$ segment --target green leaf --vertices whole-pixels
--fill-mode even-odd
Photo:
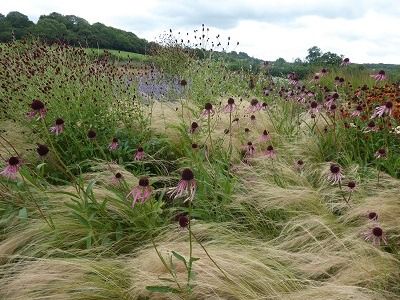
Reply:
[[[184,266],[187,266],[187,262],[185,258],[176,252],[174,251],[172,251],[172,253],[175,257],[176,258],[181,261],[186,265]]]
[[[152,292],[167,293],[179,293],[179,291],[178,289],[167,286],[146,286],[146,288],[147,290]]]
[[[24,207],[25,208],[21,208],[18,213],[18,217],[23,220],[26,220],[28,217],[27,209]]]

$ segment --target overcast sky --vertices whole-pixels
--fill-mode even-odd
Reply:
[[[400,64],[400,0],[248,0],[244,1],[234,0],[225,1],[211,0],[143,0],[139,1],[129,0],[96,1],[74,0],[0,0],[0,13],[6,14],[15,10],[27,15],[36,22],[40,15],[55,12],[63,14],[72,14],[83,18],[91,23],[98,22],[132,32],[150,41],[155,39],[162,33],[170,28],[177,32],[185,32],[200,28],[203,22],[210,30],[210,37],[220,34],[223,39],[230,36],[233,43],[240,42],[239,47],[231,46],[229,50],[244,51],[250,55],[266,60],[274,60],[280,57],[292,62],[297,57],[304,58],[307,54],[307,49],[315,45],[319,46],[323,52],[329,51],[344,55],[354,62],[396,63]]]

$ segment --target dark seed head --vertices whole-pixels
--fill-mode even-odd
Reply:
[[[340,77],[339,80],[340,83],[343,83],[345,81],[343,77]]]
[[[383,230],[379,227],[374,227],[372,230],[373,235],[376,237],[382,237],[383,233]]]
[[[354,189],[356,187],[356,183],[353,181],[349,181],[347,185],[350,189]]]
[[[60,118],[57,118],[55,122],[56,125],[63,125],[64,124],[64,120]]]
[[[44,109],[44,105],[42,101],[38,100],[33,100],[33,102],[31,104],[31,108],[36,111],[43,109]]]
[[[233,105],[235,101],[233,98],[229,98],[227,102],[228,102],[229,105]]]
[[[118,173],[115,174],[115,178],[117,179],[121,179],[122,178],[122,174],[118,172]]]
[[[251,103],[252,106],[256,106],[258,104],[258,100],[256,99],[252,99],[250,103]]]
[[[250,118],[250,119],[254,121],[256,119],[255,115],[251,115]]]
[[[189,224],[189,220],[187,216],[185,215],[181,215],[178,220],[180,227],[183,228],[187,227]]]
[[[211,103],[206,103],[204,107],[206,111],[207,110],[212,110],[213,107]]]
[[[113,143],[117,143],[118,142],[118,138],[115,138],[115,136],[112,140]]]
[[[14,166],[18,165],[20,162],[19,158],[17,157],[13,157],[15,156],[11,157],[10,157],[8,161],[9,165]]]
[[[304,164],[303,160],[298,160],[297,163],[300,167],[301,166]]]
[[[250,129],[248,128],[246,128],[244,129],[245,133],[251,132],[250,131]]]
[[[391,109],[392,109],[393,105],[394,104],[390,101],[387,101],[385,104],[386,108]]]
[[[318,107],[318,103],[316,101],[312,101],[310,105],[312,109],[313,108],[314,109]]]
[[[197,129],[199,126],[197,122],[192,122],[191,127],[193,129]]]
[[[198,148],[198,144],[194,143],[191,145],[192,149],[197,149]]]
[[[149,179],[146,177],[141,177],[139,180],[139,186],[144,187],[150,186],[149,185]]]
[[[180,82],[181,87],[182,86],[186,86],[187,85],[187,81],[184,79],[183,78]]]
[[[270,145],[267,147],[267,151],[273,151],[274,149],[272,145]]]
[[[45,145],[38,144],[37,150],[36,148],[38,154],[40,155],[38,156],[46,156],[44,155],[48,154],[49,150],[49,148]]]
[[[330,107],[331,110],[334,110],[338,107],[334,104],[332,104]]]
[[[386,155],[386,149],[382,148],[381,147],[378,151],[379,154],[383,156]]]
[[[343,61],[347,63],[349,62],[349,58],[345,58]]]
[[[96,132],[93,130],[89,130],[87,134],[87,137],[90,139],[95,139],[96,137]]]
[[[363,109],[361,105],[358,105],[356,108],[356,110],[361,112]]]
[[[263,102],[262,105],[263,108],[267,107],[269,105],[265,102]]]
[[[263,135],[268,135],[270,133],[266,130],[264,130],[263,133]]]
[[[377,220],[378,218],[378,214],[375,212],[369,212],[368,217],[370,220]]]
[[[181,175],[181,179],[187,181],[193,180],[194,179],[194,175],[191,169],[187,168],[183,170]]]
[[[385,71],[384,70],[380,70],[378,74],[381,75],[385,75]]]
[[[340,172],[340,167],[338,165],[334,164],[333,163],[330,167],[330,169],[331,173],[336,174]]]
[[[335,93],[331,96],[335,99],[338,99],[339,98],[339,94],[337,93]]]
[[[370,128],[374,128],[375,126],[375,122],[374,121],[370,121],[368,124],[369,129]]]
[[[249,141],[247,144],[248,146],[252,146],[252,142]]]
[[[137,150],[137,152],[144,152],[144,151],[143,147],[138,147]]]

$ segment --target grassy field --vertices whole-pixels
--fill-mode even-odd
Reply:
[[[400,209],[399,200],[400,168],[400,88],[388,78],[373,77],[367,72],[337,68],[317,80],[310,78],[303,82],[272,78],[262,72],[257,75],[231,71],[222,61],[207,60],[197,61],[178,48],[165,49],[155,56],[156,68],[127,63],[122,65],[106,56],[99,60],[80,49],[69,47],[50,47],[34,42],[26,44],[16,42],[0,51],[1,107],[0,118],[0,299],[361,299],[400,299]]]

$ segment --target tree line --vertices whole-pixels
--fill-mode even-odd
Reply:
[[[30,35],[38,36],[42,39],[50,43],[59,42],[64,42],[74,46],[78,46],[111,49],[134,52],[144,54],[148,43],[145,39],[141,39],[133,33],[108,26],[98,22],[91,25],[89,22],[82,18],[72,15],[64,15],[54,12],[48,15],[42,15],[36,24],[30,20],[27,16],[17,11],[9,12],[6,16],[0,13],[0,42],[9,42],[15,39],[19,39],[27,37]]]

